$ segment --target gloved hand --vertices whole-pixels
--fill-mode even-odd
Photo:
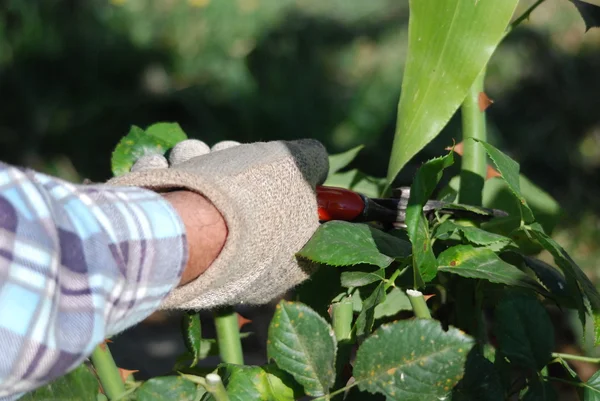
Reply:
[[[204,309],[224,305],[266,303],[307,279],[311,273],[309,264],[297,259],[295,255],[305,244],[319,226],[315,186],[323,183],[328,173],[328,155],[322,144],[315,140],[283,141],[242,144],[230,141],[222,142],[210,148],[199,140],[187,140],[177,144],[172,150],[168,161],[158,154],[141,158],[132,168],[130,173],[110,180],[108,184],[119,186],[138,186],[160,192],[176,189],[195,191],[210,200],[224,217],[228,228],[228,237],[220,254],[208,269],[195,280],[172,291],[160,309]]]

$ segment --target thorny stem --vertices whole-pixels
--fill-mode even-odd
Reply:
[[[118,368],[106,343],[104,343],[97,346],[92,353],[91,358],[92,363],[99,379],[105,394],[110,401],[115,400],[121,397],[126,392],[125,387]]]
[[[215,326],[218,346],[220,355],[223,362],[234,364],[242,365],[244,364],[243,353],[238,324],[238,318],[236,313],[232,307],[227,307],[215,313]]]
[[[461,106],[462,124],[463,153],[461,167],[459,197],[459,202],[476,206],[481,206],[482,202],[482,193],[487,171],[486,151],[481,144],[472,139],[477,139],[483,141],[487,140],[485,112],[480,109],[479,100],[480,93],[484,92],[485,68],[474,82]]]
[[[555,358],[560,358],[566,360],[573,360],[592,363],[596,364],[600,364],[600,358],[587,357],[583,356],[569,354],[559,353],[552,353],[552,357]]]
[[[412,306],[414,313],[417,318],[428,319],[432,319],[432,317],[422,293],[419,291],[409,289],[406,292]]]
[[[395,287],[395,281],[402,271],[399,269],[397,269],[390,277],[390,278],[386,280],[386,282],[384,286],[385,290],[389,289],[391,287]]]
[[[546,0],[538,0],[521,15],[510,24],[505,34],[505,37],[513,30],[524,21],[529,18],[532,12]]]

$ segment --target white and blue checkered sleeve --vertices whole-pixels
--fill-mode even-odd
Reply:
[[[184,225],[168,201],[155,193],[139,188],[119,188],[102,185],[92,186],[74,185],[52,177],[0,163],[0,400],[11,400],[59,377],[79,365],[103,339],[136,324],[156,310],[169,292],[177,286],[188,257]]]

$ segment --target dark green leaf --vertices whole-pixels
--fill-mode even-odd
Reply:
[[[325,182],[324,185],[349,189],[363,194],[370,197],[377,197],[381,195],[386,185],[386,181],[385,178],[377,178],[369,176],[355,169],[349,171],[330,175]]]
[[[584,401],[600,401],[600,371],[598,371],[584,384]]]
[[[276,362],[278,367],[291,374],[304,388],[306,394],[313,396],[321,396],[328,393],[335,380],[335,355],[337,346],[333,329],[319,314],[303,304],[283,301],[277,305],[276,311],[269,327],[267,350],[268,357]]]
[[[384,301],[380,303],[375,307],[374,314],[374,319],[379,319],[383,317],[390,317],[396,315],[398,312],[406,310],[413,310],[408,297],[401,289],[397,288],[393,288],[386,296]]]
[[[533,271],[540,281],[555,297],[568,302],[570,297],[566,290],[567,286],[566,280],[559,270],[552,266],[538,259],[528,257],[524,256],[523,259],[528,267]],[[570,302],[574,302],[571,299]]]
[[[453,392],[452,401],[505,401],[504,390],[498,372],[494,369],[494,364],[479,353],[471,352],[468,356],[463,379],[458,383]]]
[[[374,315],[376,306],[380,304],[385,298],[384,283],[380,283],[371,294],[367,298],[363,300],[362,309],[356,320],[356,332],[357,336],[362,337],[370,333],[372,329],[375,319]]]
[[[533,279],[516,267],[505,262],[501,259],[491,250],[484,248],[476,248],[470,245],[460,245],[447,249],[438,256],[439,270],[450,273],[457,274],[463,277],[482,279],[495,283],[521,287],[535,290],[542,293],[546,293],[545,289]]]
[[[538,371],[542,369],[552,359],[551,354],[554,347],[554,328],[546,310],[537,299],[519,294],[508,294],[497,306],[495,311],[496,325],[495,331],[500,350],[513,364]]]
[[[360,145],[347,151],[342,153],[330,155],[329,158],[329,171],[328,176],[331,176],[346,167],[355,159],[358,154],[364,147],[364,145]]]
[[[364,341],[357,351],[354,375],[360,391],[385,394],[388,400],[409,401],[431,401],[447,397],[456,383],[462,378],[467,355],[474,344],[473,339],[455,328],[450,328],[447,332],[442,329],[440,322],[432,320],[413,319],[383,325]]]
[[[138,388],[135,393],[136,399],[138,401],[169,401],[178,400],[185,401],[187,400],[192,401],[196,399],[197,389],[197,385],[179,376],[167,376],[163,377],[156,377],[147,381]]]
[[[476,227],[456,224],[453,221],[447,220],[437,227],[435,232],[435,236],[442,239],[446,239],[447,234],[459,231],[464,239],[469,242],[476,245],[484,246],[496,252],[502,249],[512,242],[511,238],[498,234],[492,233]]]
[[[190,366],[195,366],[201,358],[202,350],[202,337],[200,315],[198,312],[185,312],[182,317],[182,321],[184,337],[184,341],[188,350],[192,356],[192,361]]]
[[[406,214],[406,222],[408,235],[412,244],[413,264],[415,271],[425,283],[431,281],[437,274],[437,262],[431,246],[431,241],[428,222],[423,213],[423,207],[429,198],[441,178],[443,170],[453,164],[453,154],[451,151],[448,155],[430,160],[420,167],[411,188]],[[422,284],[417,276],[414,284]],[[421,286],[415,285],[416,288]]]
[[[82,364],[78,367],[66,375],[61,377],[54,381],[32,392],[25,395],[20,399],[26,401],[60,401],[64,400],[83,401],[95,401],[99,392],[99,388],[98,381],[88,367]]]
[[[186,135],[177,123],[157,123],[144,130],[136,126],[132,126],[128,134],[120,140],[113,153],[111,163],[112,171],[115,176],[119,176],[127,173],[135,162],[143,156],[153,154],[159,154],[163,155],[171,148],[178,143],[186,139]]]
[[[390,265],[395,258],[404,257],[410,255],[410,248],[408,243],[365,224],[359,224],[340,221],[330,221],[320,226],[313,236],[297,255],[315,262],[335,266],[350,266],[360,264],[369,264],[384,268]]]
[[[244,366],[229,364],[223,364],[219,366],[218,373],[221,377],[226,387],[230,401],[262,400],[267,401],[292,401],[302,396],[301,390],[295,382],[292,376],[272,365],[268,365],[264,367],[254,366]]]
[[[476,140],[482,144],[489,156],[495,164],[497,169],[519,203],[522,220],[527,223],[533,222],[534,218],[533,214],[521,192],[520,185],[520,177],[519,173],[520,167],[518,163],[490,144],[482,141]]]
[[[583,19],[585,23],[586,28],[586,32],[590,29],[596,27],[600,27],[600,4],[590,4],[593,0],[584,1],[580,0],[570,0],[576,7]]]
[[[557,395],[551,383],[533,379],[529,384],[529,386],[523,397],[523,401],[557,401]]]
[[[441,131],[466,97],[468,91],[487,63],[503,37],[519,0],[504,0],[500,2],[452,0],[437,1],[433,0],[410,0],[409,37],[408,51],[398,110],[396,132],[387,176],[390,183],[406,163]]]
[[[325,318],[329,318],[328,308],[332,299],[341,294],[345,295],[347,291],[340,284],[340,277],[341,273],[340,269],[330,266],[324,265],[320,265],[314,273],[294,290],[294,300],[305,304]]]
[[[581,321],[585,326],[585,314],[588,310],[584,301],[584,297],[588,300],[594,313],[600,312],[600,295],[592,282],[559,244],[547,235],[539,224],[532,224],[528,231],[541,245],[545,249],[553,256],[555,262],[563,272],[565,276],[567,284],[567,292],[574,301],[579,312]]]
[[[347,271],[341,273],[341,286],[348,288],[365,286],[375,282],[383,280],[385,277],[385,269],[380,269],[375,271],[359,271],[353,272]]]

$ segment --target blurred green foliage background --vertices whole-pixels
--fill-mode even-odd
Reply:
[[[211,143],[225,139],[252,141],[309,137],[321,139],[332,153],[365,143],[366,147],[353,166],[378,177],[386,175],[406,52],[408,13],[408,0],[38,0],[0,0],[0,161],[27,166],[77,182],[85,178],[100,182],[110,176],[110,152],[132,124],[144,127],[159,121],[178,121],[189,136]],[[520,162],[524,174],[558,200],[565,210],[555,235],[594,280],[600,255],[600,69],[600,29],[586,30],[574,6],[568,0],[548,0],[503,43],[488,67],[487,94],[495,101],[488,114],[491,141]],[[460,142],[460,121],[458,117],[400,174],[399,183],[408,184],[419,162],[439,154],[455,139]],[[534,1],[522,0],[516,16]]]

